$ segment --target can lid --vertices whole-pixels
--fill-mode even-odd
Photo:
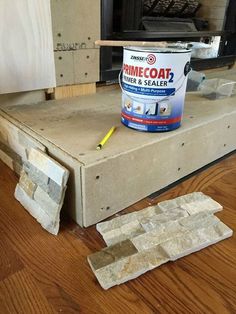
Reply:
[[[132,46],[128,46],[123,48],[126,50],[127,50],[139,52],[159,53],[187,53],[191,52],[191,49],[182,47],[174,46],[174,47],[169,46],[165,47],[142,47]]]

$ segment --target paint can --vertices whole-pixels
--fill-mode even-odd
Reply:
[[[142,131],[155,132],[169,131],[178,128],[181,124],[183,113],[187,79],[188,74],[190,70],[191,49],[171,47],[163,48],[124,47],[123,66],[119,78],[120,85],[122,90],[122,115],[121,119],[122,123],[128,127]]]

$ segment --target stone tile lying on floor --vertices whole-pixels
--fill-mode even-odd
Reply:
[[[197,251],[231,236],[233,232],[209,211],[205,211],[189,216],[182,217],[175,216],[177,220],[168,220],[163,218],[166,214],[166,218],[170,217],[169,212],[152,216],[155,217],[160,215],[162,217],[159,221],[159,225],[155,225],[157,228],[127,240],[106,248],[99,252],[93,254],[88,257],[88,261],[100,284],[105,289],[120,284],[137,277],[144,273],[169,261],[173,261],[179,258]]]
[[[164,242],[172,239],[178,236],[183,237],[186,232],[200,228],[213,226],[219,222],[220,220],[212,214],[208,212],[202,212],[191,216],[185,217],[175,221],[169,221],[164,223],[159,227],[143,234],[135,237],[131,239],[136,248],[140,251],[151,248]]]
[[[97,264],[94,261],[94,254],[89,256],[88,261],[96,276],[100,284],[104,289],[108,289],[114,285],[118,285],[127,281],[131,280],[152,269],[159,266],[164,263],[168,262],[169,258],[159,245],[151,250],[147,250],[143,252],[135,252],[129,255],[108,264],[100,268],[96,268]],[[95,254],[99,254],[101,252],[95,253]],[[121,248],[123,243],[121,242]]]
[[[215,201],[210,197],[201,192],[195,192],[188,194],[178,197],[174,199],[168,200],[158,203],[158,205],[162,211],[165,211],[174,209],[179,207],[180,208],[184,209],[191,215],[197,213],[201,211],[205,211],[216,212],[222,210],[222,206],[217,202]]]
[[[101,233],[105,233],[121,227],[128,223],[129,223],[135,220],[138,220],[138,217],[142,217],[142,218],[146,217],[150,217],[154,215],[155,214],[160,212],[158,206],[150,206],[141,210],[136,212],[132,212],[124,215],[119,216],[111,220],[99,223],[96,226],[97,230]]]
[[[27,210],[45,229],[54,234],[57,234],[59,229],[60,213],[64,199],[67,181],[69,174],[68,170],[55,161],[44,153],[37,149],[31,148],[28,153],[28,160],[24,163],[23,170],[21,172],[19,183],[16,188],[15,195],[16,198]]]
[[[104,222],[98,223],[96,227],[97,229],[102,235],[107,245],[111,245],[117,243],[126,239],[129,239],[144,233],[149,229],[152,229],[156,227],[158,223],[154,217],[160,217],[160,220],[165,219],[169,220],[171,218],[163,217],[161,215],[161,211],[158,206],[149,206],[139,211],[120,216],[108,221]],[[184,217],[189,214],[183,210],[181,210],[181,213],[176,211],[170,214],[174,217],[174,216],[179,215],[182,217]]]
[[[140,223],[141,220],[152,216],[158,213],[160,213],[160,209],[156,206],[151,206],[137,212],[133,212],[128,214],[119,216],[109,221],[103,222],[96,225],[97,230],[102,234],[107,245],[111,245],[132,237],[136,236],[145,232],[145,230]]]
[[[107,232],[103,235],[104,241],[105,241],[107,245],[112,245],[114,244],[122,241],[139,235],[145,233],[145,229],[139,224],[138,220],[134,220],[133,222],[128,223],[121,227]]]
[[[185,217],[188,217],[189,215],[187,212],[187,211],[177,208],[167,212],[163,212],[159,214],[151,216],[151,217],[140,219],[139,222],[146,232],[150,231],[154,229],[160,228],[165,226],[165,223],[178,220]]]
[[[217,212],[221,210],[222,210],[222,206],[218,203],[212,199],[204,199],[206,200],[199,201],[195,201],[181,205],[181,208],[185,209],[189,214],[190,215],[192,215],[200,212],[201,211],[209,211],[213,213]]]
[[[100,231],[107,245],[111,245],[117,243],[126,239],[130,239],[136,237],[154,229],[159,229],[164,228],[165,221],[166,222],[174,221],[184,217],[189,216],[187,212],[184,210],[175,209],[167,213],[162,213],[156,214],[154,211],[152,216],[149,215],[153,207],[144,208],[146,212],[141,211],[141,213],[137,212],[137,215],[130,216],[126,215],[118,217],[119,218],[124,218],[121,220],[125,223],[118,228],[118,224],[114,224],[114,221],[111,220],[111,226],[116,226],[116,228],[109,230],[109,228],[103,229],[103,232]],[[105,223],[98,223],[97,226],[97,230],[101,230],[100,226],[101,226]],[[145,215],[145,212],[148,213],[148,215]],[[117,218],[112,220],[116,220],[117,223]]]
[[[168,231],[166,231],[164,226],[162,229],[158,228],[153,230],[149,232],[147,232],[139,236],[135,237],[131,239],[132,242],[139,251],[149,249],[158,245],[161,243],[173,238],[174,237],[178,234],[182,234],[186,231],[184,227],[180,226],[178,222],[176,222],[173,224],[172,230]]]
[[[208,227],[208,226],[217,224],[221,220],[214,215],[210,213],[205,211],[206,212],[200,212],[196,214],[183,218],[179,219],[178,222],[179,224],[189,230],[193,229],[202,228]]]
[[[184,235],[178,234],[170,240],[166,241],[160,245],[172,261],[202,249],[210,245],[214,244],[231,236],[232,236],[233,232],[231,229],[221,222],[216,223],[216,224],[209,226],[205,228],[195,229],[191,231],[186,232]]]
[[[201,192],[195,192],[174,199],[162,202],[155,206],[151,206],[139,211],[120,216],[108,221],[99,223],[96,227],[103,237],[107,245],[111,245],[127,239],[135,237],[153,229],[160,228],[160,224],[162,224],[166,221],[172,221],[177,220],[182,217],[185,217],[196,214],[203,211],[215,212],[221,210],[222,206],[211,198]]]

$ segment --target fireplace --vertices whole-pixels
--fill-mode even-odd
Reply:
[[[102,30],[101,39],[123,40],[166,41],[198,42],[210,45],[215,49],[213,57],[211,53],[207,58],[201,59],[196,57],[192,59],[192,67],[196,70],[201,70],[214,67],[233,64],[235,59],[235,54],[231,49],[227,49],[227,45],[231,46],[234,39],[231,35],[233,30],[227,20],[228,15],[232,20],[232,8],[228,10],[229,0],[211,0],[128,0],[117,1],[107,0],[102,0]],[[105,81],[116,80],[121,67],[122,59],[122,48],[116,47],[112,48],[108,47],[102,47],[100,59],[100,80]]]

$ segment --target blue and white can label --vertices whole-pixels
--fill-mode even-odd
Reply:
[[[123,92],[122,99],[122,123],[129,127],[140,130],[152,132],[165,131],[169,131],[178,128],[181,124],[183,113],[185,94],[186,90],[187,76],[190,69],[190,64],[191,50],[180,48],[148,48],[130,47],[124,49],[123,65],[122,72],[122,82],[121,84]]]

